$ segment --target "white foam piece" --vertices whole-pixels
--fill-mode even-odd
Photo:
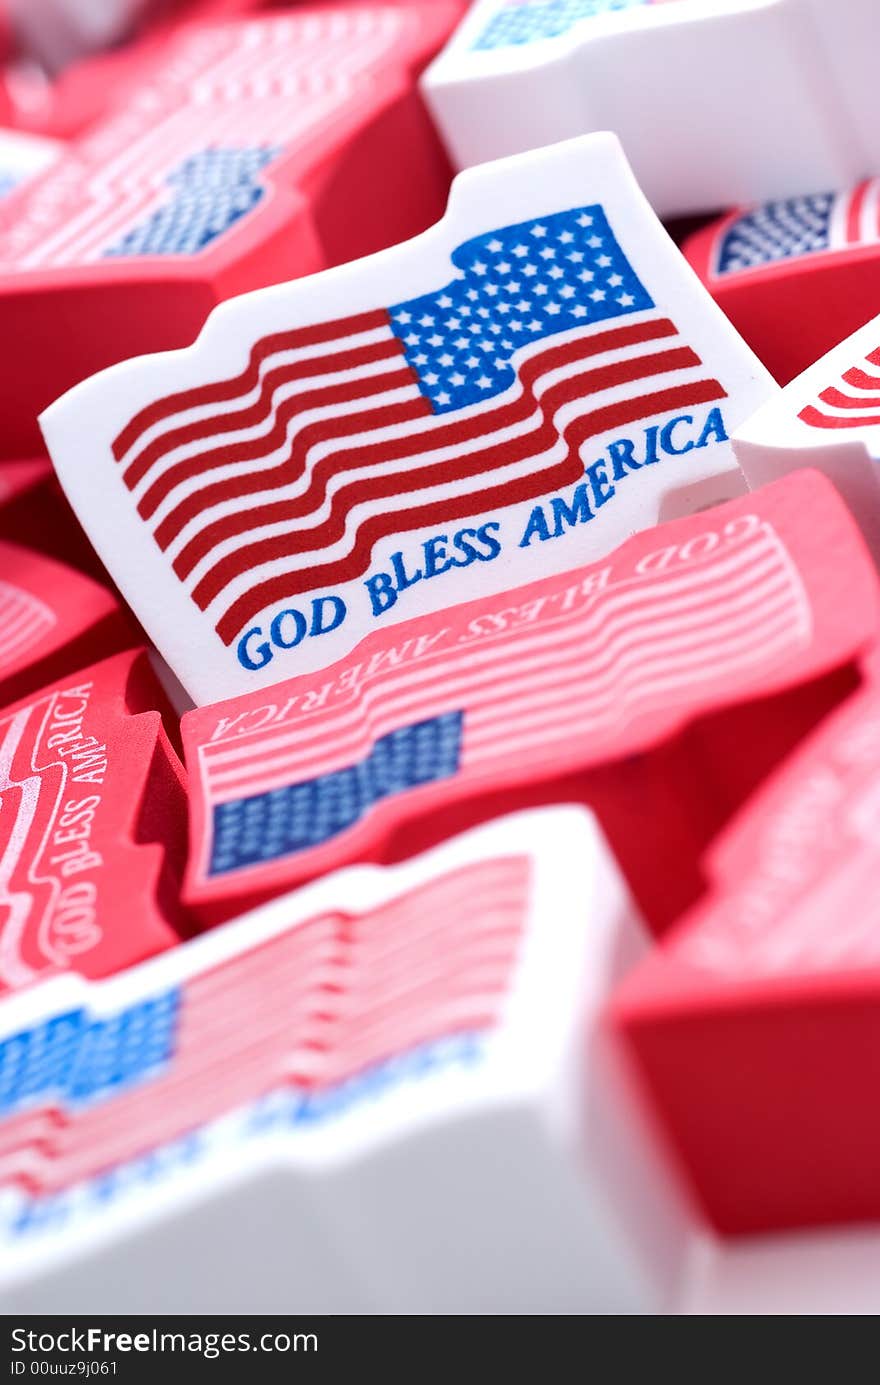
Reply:
[[[465,1036],[449,1033],[438,1048],[417,1048],[303,1108],[300,1096],[256,1072],[254,1099],[186,1137],[158,1143],[177,1056],[153,1076],[155,1112],[141,1122],[159,1146],[101,1178],[96,1173],[59,1192],[41,1220],[22,1193],[8,1186],[0,1195],[0,1302],[5,1312],[246,1311],[400,1312],[649,1312],[674,1307],[700,1238],[661,1153],[645,1129],[600,1022],[602,1005],[617,977],[646,945],[642,928],[592,816],[582,808],[560,806],[496,820],[400,867],[351,867],[105,982],[90,985],[68,976],[12,998],[1,1014],[6,1038],[84,1003],[97,1019],[175,987],[183,988],[180,1033],[188,1025],[187,990],[220,962],[239,959],[325,913],[364,913],[401,897],[427,899],[418,890],[449,872],[501,867],[528,882],[515,959],[494,1022]],[[425,958],[423,977],[430,980],[452,942]],[[225,1007],[246,1042],[248,1021],[227,996]],[[418,925],[404,914],[398,920],[401,941]],[[234,1080],[235,1052],[223,1069],[223,1082]],[[363,983],[382,985],[380,966]],[[469,965],[484,966],[482,943]],[[462,920],[449,917],[441,938]]]

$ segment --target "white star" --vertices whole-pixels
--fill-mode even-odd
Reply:
[[[490,283],[486,283],[484,290],[487,295],[491,297],[496,297],[500,289],[496,284]]]
[[[438,357],[438,363],[446,369],[454,363],[454,358],[448,353],[444,353]]]
[[[533,319],[527,324],[529,329],[533,332],[539,331],[538,332],[542,331],[542,325],[537,319]]]
[[[487,272],[487,268],[486,264],[480,261],[475,261],[471,267],[473,272],[479,276],[484,276]]]
[[[497,308],[497,312],[501,314],[506,314],[512,311],[511,306],[507,303],[503,302],[498,304]]]
[[[472,309],[466,305],[462,305],[459,310],[459,313],[462,318],[470,317],[472,313]],[[474,292],[475,299],[478,295]]]
[[[491,240],[493,241],[488,242],[487,247],[492,253],[499,253],[503,248],[503,243],[496,239]]]
[[[618,297],[617,301],[620,305],[625,307],[632,306],[634,302],[633,296],[625,292]]]
[[[539,272],[536,266],[532,264],[528,264],[523,267],[522,271],[525,276],[530,278],[535,276]]]
[[[457,317],[452,317],[447,319],[444,325],[450,331],[459,329],[461,325],[461,319]]]
[[[456,339],[451,343],[459,350],[465,349],[469,344],[467,337],[460,337]]]
[[[506,338],[504,338],[501,343],[502,348],[507,351],[511,351],[514,349],[514,345],[512,341]]]
[[[428,314],[424,314],[419,320],[419,325],[426,327],[432,327],[435,323],[435,318]]]
[[[577,219],[577,224],[582,227],[590,227],[593,223],[593,217],[583,212]]]
[[[572,315],[578,318],[582,318],[587,316],[587,308],[582,304],[576,304],[572,310]]]
[[[534,286],[534,291],[535,296],[545,296],[548,292],[547,286],[543,283],[539,283]]]
[[[583,261],[584,257],[584,252],[576,251],[571,253],[565,258],[574,263],[579,263]]]
[[[621,285],[623,281],[621,274],[614,273],[608,277],[608,283],[610,287],[617,287]]]
[[[449,295],[443,294],[437,300],[438,306],[444,309],[446,309],[453,306],[453,300]]]
[[[595,276],[593,271],[586,269],[578,273],[578,279],[583,282],[589,282],[593,280]]]
[[[505,291],[514,294],[521,292],[521,283],[512,279],[511,281],[504,285]]]
[[[499,323],[492,323],[489,327],[490,332],[495,335],[499,335],[503,330]]]
[[[468,368],[473,369],[479,366],[480,362],[478,357],[471,355],[466,359],[464,363]]]
[[[537,238],[541,238],[547,235],[546,227],[537,223],[536,225],[531,228],[531,234]]]
[[[529,311],[531,306],[530,302],[527,300],[521,300],[515,305],[517,310],[524,313]]]
[[[473,334],[481,335],[483,329],[482,324],[478,323],[473,323],[469,325],[469,331]]]
[[[611,265],[612,261],[610,257],[606,255],[601,255],[596,258],[596,263],[598,267],[605,268],[609,267]]]
[[[591,292],[590,297],[592,300],[597,302],[603,300],[607,296],[604,290],[597,288]]]
[[[431,386],[437,384],[439,381],[439,376],[433,372],[424,374],[423,381],[426,385]]]
[[[519,332],[523,330],[523,325],[521,321],[517,319],[518,320],[511,320],[510,325],[511,329],[515,332]]]
[[[511,270],[511,264],[507,261],[500,261],[496,264],[495,268],[498,273],[502,275],[509,273]]]
[[[542,258],[547,259],[554,259],[556,255],[556,251],[550,246],[545,246],[539,253]]]
[[[477,315],[484,319],[489,318],[491,314],[489,309],[485,307],[480,307],[477,311]]]
[[[473,288],[468,289],[466,294],[467,298],[471,301],[475,301],[479,296],[478,291]],[[458,311],[464,312],[466,309],[461,309]]]
[[[557,265],[553,265],[548,272],[549,277],[555,280],[563,277],[564,271]]]
[[[587,240],[588,247],[592,248],[599,248],[603,243],[601,237],[594,235]]]
[[[446,391],[442,391],[435,396],[436,404],[445,405],[449,403],[451,396]]]
[[[496,358],[494,362],[496,369],[503,369],[507,364],[506,360],[502,358]]]
[[[485,375],[481,375],[477,380],[476,383],[481,389],[486,389],[491,388],[492,382],[490,378]]]
[[[406,311],[402,311],[394,317],[396,322],[405,325],[412,321],[412,315]]]
[[[561,310],[560,304],[554,301],[550,301],[545,306],[545,310],[549,315],[554,316],[559,314]]]
[[[528,247],[522,244],[518,244],[517,246],[513,247],[511,253],[515,255],[519,258],[529,255]]]
[[[427,363],[428,359],[427,355],[424,353],[420,353],[412,357],[413,364],[420,365]]]
[[[432,336],[427,339],[427,343],[433,347],[438,347],[443,345],[444,338],[435,332]]]
[[[489,353],[495,349],[494,343],[483,340],[478,343],[478,348],[485,353]]]
[[[465,383],[466,377],[459,372],[456,372],[450,376],[450,383],[457,387],[461,386]]]
[[[559,289],[560,296],[567,299],[572,297],[575,293],[574,287],[570,285],[564,285]]]
[[[414,333],[409,333],[404,339],[405,344],[410,345],[415,345],[419,343],[420,339],[419,335]]]
[[[571,243],[574,238],[572,233],[566,230],[562,232],[558,238],[561,243],[566,244]]]

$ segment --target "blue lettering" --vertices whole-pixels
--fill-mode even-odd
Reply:
[[[683,455],[695,447],[694,439],[690,439],[681,447],[676,447],[673,442],[672,434],[677,425],[682,424],[693,425],[693,417],[689,415],[675,417],[664,424],[660,437],[660,443],[664,452],[671,455]]]

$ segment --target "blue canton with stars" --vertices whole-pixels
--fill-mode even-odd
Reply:
[[[720,247],[716,272],[720,275],[739,271],[810,253],[824,251],[830,247],[831,219],[836,194],[829,192],[770,202],[745,214],[732,223],[724,235]]]
[[[509,388],[517,376],[510,359],[517,350],[543,337],[598,324],[655,306],[622,251],[600,205],[565,211],[495,230],[462,243],[450,256],[458,275],[441,289],[389,308],[392,329],[404,346],[407,360],[436,413],[449,412],[492,397]]]
[[[651,0],[525,0],[525,3],[508,4],[494,14],[486,27],[473,44],[472,50],[487,50],[524,44],[562,35],[583,19],[641,7]]]
[[[84,1009],[76,1009],[53,1017],[0,1042],[0,1115],[7,1114],[21,1105],[50,1100],[70,1105],[104,1099],[155,1074],[172,1059],[181,997],[177,988],[137,1003],[107,1018],[97,1019]]]
[[[262,147],[233,149],[209,148],[190,156],[167,178],[174,195],[102,253],[106,257],[184,254],[194,254],[204,249],[254,208],[264,195],[264,189],[257,180],[261,170],[279,155],[279,148]]]
[[[215,875],[286,857],[329,841],[359,821],[376,803],[413,788],[452,777],[459,767],[464,714],[457,710],[411,725],[398,728],[379,738],[363,761],[296,784],[214,806],[210,874]]]

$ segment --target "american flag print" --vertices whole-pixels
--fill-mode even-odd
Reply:
[[[541,618],[512,620],[518,592],[482,604],[464,625],[446,612],[442,637],[412,638],[364,663],[358,650],[337,671],[330,691],[292,699],[289,710],[252,732],[235,725],[197,742],[194,777],[204,809],[205,840],[198,845],[200,879],[259,869],[274,861],[302,859],[315,870],[327,864],[327,847],[355,847],[376,806],[404,796],[424,810],[445,798],[499,787],[513,776],[522,781],[585,767],[637,747],[639,720],[659,715],[667,723],[722,691],[756,684],[809,643],[812,627],[811,605],[796,565],[772,524],[763,522],[743,539],[707,556],[648,574],[634,572],[579,595],[576,572],[551,580],[522,609],[541,610]],[[382,773],[372,771],[372,760],[381,750]]]
[[[863,360],[844,371],[841,377],[821,390],[814,401],[804,406],[797,416],[810,427],[827,430],[842,430],[880,426],[880,345],[876,350],[870,351]]]
[[[93,264],[109,257],[197,255],[237,226],[272,192],[267,176],[279,159],[304,151],[344,122],[347,102],[374,87],[402,41],[418,32],[419,15],[406,9],[377,6],[266,19],[193,31],[174,45],[157,77],[132,94],[125,109],[69,148],[64,157],[0,215],[0,272],[21,272]]]
[[[565,34],[583,20],[639,8],[652,3],[663,3],[665,0],[506,0],[497,9],[472,45],[472,49],[482,51],[523,45]]]
[[[663,413],[724,399],[727,393],[654,303],[621,248],[602,206],[595,203],[500,227],[466,240],[451,253],[452,266],[432,292],[356,315],[292,329],[256,340],[242,374],[161,398],[145,407],[117,434],[111,449],[137,512],[192,600],[228,647],[256,615],[272,604],[363,576],[377,541],[400,533],[474,517],[552,493],[583,478],[582,447],[601,434]]]
[[[57,625],[57,617],[52,608],[33,594],[7,581],[0,579],[0,677],[16,667],[41,645],[43,638]]]
[[[365,912],[332,911],[313,916],[188,977],[98,1020],[84,1009],[74,1009],[9,1036],[0,1046],[0,1189],[12,1186],[32,1196],[45,1196],[172,1142],[233,1111],[286,1090],[301,1097],[298,1119],[304,1123],[334,1112],[334,1093],[407,1054],[424,1054],[426,1071],[431,1067],[430,1050],[460,1039],[472,1044],[501,1023],[529,912],[531,862],[524,854],[489,856],[441,871]],[[245,1032],[228,1017],[246,1018]]]
[[[874,244],[880,241],[880,178],[864,181],[845,193],[828,192],[773,201],[743,213],[723,226],[719,232],[714,259],[716,276],[723,277],[761,268],[782,261]]]

